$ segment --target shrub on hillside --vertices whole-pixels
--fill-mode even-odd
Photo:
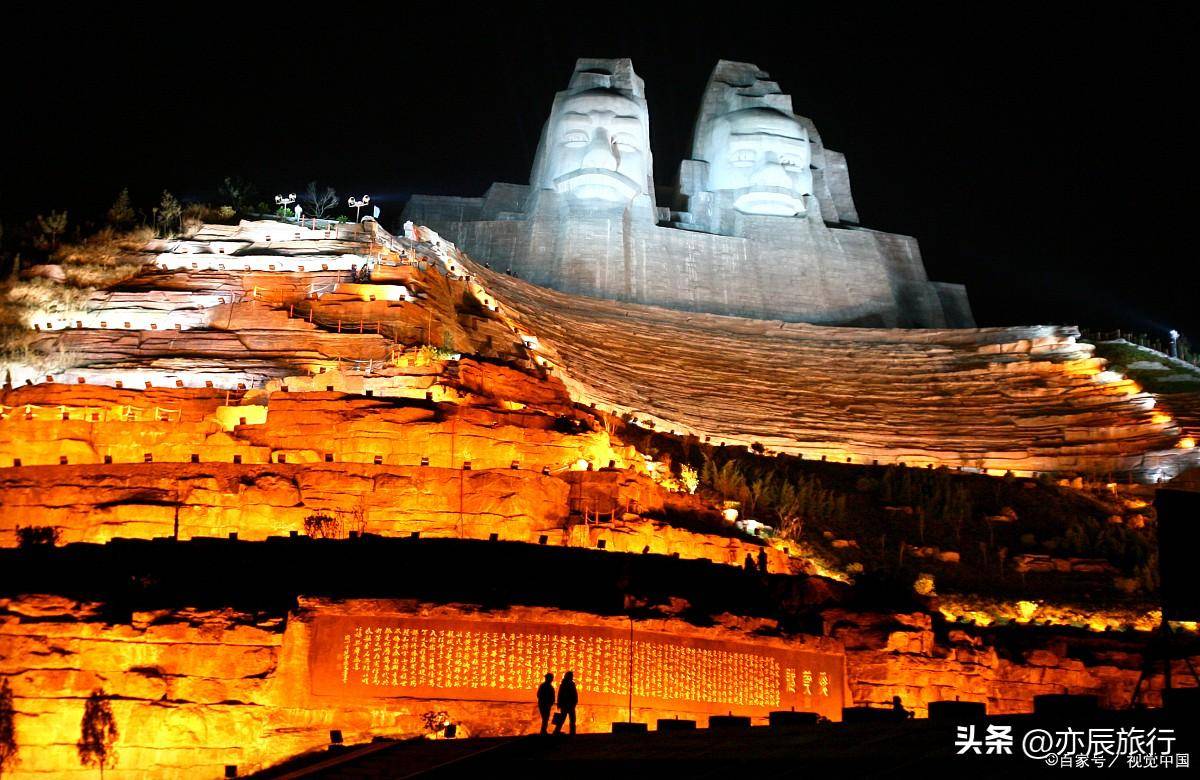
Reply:
[[[182,217],[183,235],[191,235],[198,231],[205,223],[225,223],[233,221],[236,216],[236,210],[230,206],[215,206],[203,203],[191,203],[183,206]]]
[[[128,255],[142,251],[147,243],[153,238],[153,231],[148,227],[143,226],[124,231],[106,227],[77,243],[63,245],[52,257],[64,266],[116,266],[130,263]]]
[[[331,515],[315,514],[306,518],[304,522],[304,529],[306,534],[313,538],[334,539],[342,537],[342,523]]]
[[[60,537],[60,530],[52,526],[17,526],[18,545],[21,549],[25,549],[56,546]]]
[[[17,318],[26,319],[31,315],[36,319],[39,314],[66,313],[80,311],[84,308],[91,294],[91,290],[67,285],[42,277],[36,277],[31,279],[14,282],[8,288],[5,301],[8,306],[17,310]]]

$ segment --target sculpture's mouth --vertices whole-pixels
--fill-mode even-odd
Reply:
[[[632,179],[614,170],[595,168],[582,168],[554,179],[555,190],[581,199],[626,202],[640,194],[640,188]]]
[[[741,191],[734,201],[734,208],[741,213],[755,215],[788,216],[802,215],[806,213],[806,207],[802,196],[797,196],[794,190],[771,187],[758,187]]]

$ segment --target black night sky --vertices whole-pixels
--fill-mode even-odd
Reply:
[[[767,6],[587,3],[456,5],[437,15],[413,11],[409,3],[379,12],[361,4],[317,8],[277,3],[257,11],[207,4],[174,11],[95,9],[67,12],[6,10],[4,105],[9,140],[0,175],[0,210],[7,230],[40,211],[67,208],[74,222],[98,218],[123,185],[146,207],[166,188],[189,200],[213,200],[220,179],[231,173],[253,180],[265,198],[315,179],[346,195],[372,194],[390,226],[410,192],[478,195],[494,180],[526,181],[541,124],[578,56],[630,57],[647,86],[658,185],[673,185],[709,71],[719,58],[754,61],[792,95],[796,112],[813,118],[827,145],[846,154],[863,225],[918,236],[932,279],[966,283],[979,324],[1070,323],[1151,331],[1177,327],[1200,343],[1200,313],[1194,303],[1200,279],[1191,230],[1197,183],[1196,16],[1183,5],[1139,4],[1120,14],[1081,3],[1063,7],[948,5],[939,10],[882,12],[797,3],[788,12]]]

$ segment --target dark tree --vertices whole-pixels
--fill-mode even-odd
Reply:
[[[128,188],[123,188],[118,195],[116,200],[107,212],[107,222],[112,226],[116,228],[124,228],[132,224],[136,216],[131,204]]]
[[[306,518],[304,522],[305,534],[313,538],[333,539],[341,538],[343,529],[340,521],[332,516],[321,514],[315,514]]]
[[[169,235],[172,230],[182,230],[181,220],[183,212],[183,206],[175,196],[165,189],[161,197],[160,203],[156,211],[158,221],[162,224],[163,235]]]
[[[37,246],[50,251],[57,250],[59,237],[65,232],[68,222],[68,215],[66,211],[59,212],[51,211],[48,217],[38,213],[36,220],[41,236]]]
[[[304,204],[310,214],[318,218],[323,218],[337,203],[338,196],[332,187],[326,187],[322,190],[314,180],[308,184],[306,189],[300,198],[301,203]]]
[[[14,720],[15,713],[11,688],[6,677],[0,683],[0,776],[9,768],[18,762],[17,754],[18,750],[16,739]]]
[[[95,689],[87,699],[81,724],[81,735],[77,745],[81,765],[98,767],[102,777],[104,768],[115,765],[116,757],[113,747],[119,735],[107,694],[101,689]]]
[[[22,549],[52,547],[56,545],[60,537],[60,530],[52,526],[17,526],[18,545]]]
[[[219,188],[219,194],[223,201],[240,213],[245,213],[250,209],[257,193],[254,185],[237,176],[227,176]]]

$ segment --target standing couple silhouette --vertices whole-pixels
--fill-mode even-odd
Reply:
[[[576,734],[576,708],[578,701],[578,693],[573,676],[573,671],[566,671],[557,691],[557,700],[558,712],[554,716],[554,734],[560,734],[565,721],[569,718],[569,734]],[[537,688],[537,703],[541,718],[541,734],[546,734],[551,715],[551,711],[556,702],[556,694],[553,682],[555,676],[551,673],[546,673],[544,682]]]

